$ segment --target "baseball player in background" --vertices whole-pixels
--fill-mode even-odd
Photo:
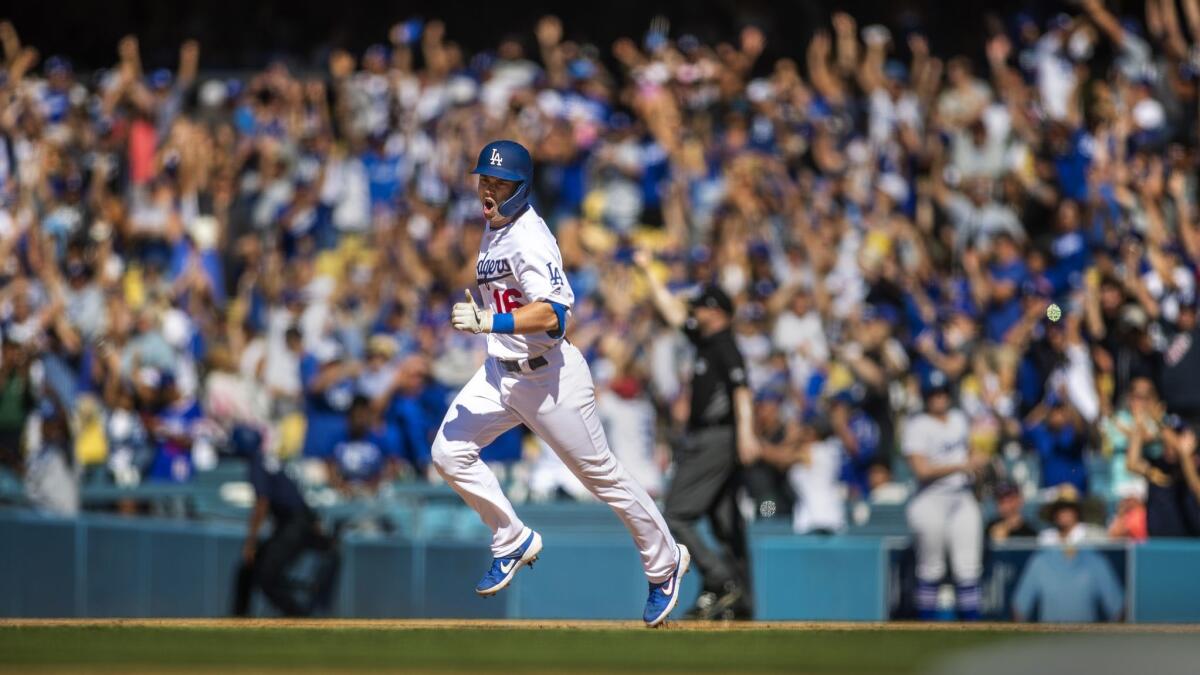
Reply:
[[[949,381],[943,373],[934,370],[922,383],[925,411],[910,418],[903,432],[902,450],[918,482],[918,490],[907,506],[908,523],[915,536],[917,587],[915,601],[919,619],[933,619],[937,609],[937,589],[945,575],[948,556],[956,589],[958,615],[961,620],[978,620],[980,613],[980,595],[979,580],[982,569],[982,524],[980,508],[972,489],[975,478],[987,463],[985,456],[971,456],[968,446],[969,423],[965,413],[953,407]]]
[[[688,548],[676,543],[654,502],[612,454],[596,412],[595,389],[588,365],[579,350],[564,339],[574,295],[562,269],[561,255],[555,238],[528,201],[532,186],[532,160],[527,150],[515,141],[499,140],[484,146],[473,173],[479,175],[478,191],[487,225],[480,246],[476,274],[483,305],[477,305],[469,289],[464,302],[453,305],[452,324],[458,331],[487,334],[488,358],[453,401],[432,445],[432,463],[450,486],[475,510],[492,532],[493,564],[475,588],[480,595],[493,595],[508,585],[521,566],[535,562],[543,546],[541,535],[522,524],[494,475],[480,457],[480,450],[505,431],[522,423],[547,443],[587,488],[616,512],[634,537],[650,587],[643,618],[649,627],[661,624],[677,604],[680,580],[690,565]]]

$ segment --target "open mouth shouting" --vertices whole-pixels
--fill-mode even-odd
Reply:
[[[482,199],[483,211],[484,217],[490,221],[495,219],[498,215],[498,206],[495,200],[490,197],[485,197]]]

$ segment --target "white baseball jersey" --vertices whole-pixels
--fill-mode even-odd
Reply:
[[[903,433],[902,451],[904,455],[923,455],[933,467],[965,463],[969,457],[968,441],[969,425],[967,417],[961,410],[951,409],[943,421],[924,413],[919,414],[910,419]],[[964,489],[970,484],[969,476],[962,472],[955,472],[920,487],[921,490],[952,491]]]
[[[476,271],[477,283],[483,304],[498,313],[507,313],[533,302],[550,301],[570,308],[575,298],[562,269],[561,255],[556,240],[541,217],[530,207],[514,221],[501,228],[487,227],[481,242]],[[521,335],[492,333],[487,335],[488,354],[494,357],[510,360],[537,357],[551,350],[561,339],[543,332]]]
[[[839,444],[827,440],[810,443],[808,461],[795,464],[788,470],[788,480],[797,496],[797,500],[793,512],[793,528],[796,533],[803,534],[817,530],[839,532],[845,528],[845,508],[844,499],[839,483],[839,475],[842,464],[842,451]]]

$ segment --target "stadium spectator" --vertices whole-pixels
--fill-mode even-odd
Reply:
[[[872,493],[871,471],[886,459],[879,456],[880,436],[878,425],[862,411],[858,404],[862,394],[859,387],[852,386],[836,393],[829,401],[828,418],[831,429],[841,446],[842,460],[840,479],[859,500],[868,496]]]
[[[747,493],[755,504],[759,518],[788,517],[793,511],[794,495],[787,476],[787,470],[791,463],[792,447],[799,442],[800,428],[798,422],[790,421],[784,405],[787,393],[778,389],[762,389],[755,396],[755,428],[761,440],[763,459],[744,468],[744,481]]]
[[[1139,377],[1133,379],[1120,409],[1104,421],[1102,429],[1106,446],[1111,455],[1109,482],[1112,495],[1136,493],[1145,493],[1146,479],[1130,471],[1127,463],[1128,449],[1132,435],[1139,433],[1150,433],[1156,437],[1142,445],[1142,455],[1158,457],[1162,452],[1162,441],[1158,437],[1157,431],[1162,415],[1163,405],[1159,399],[1151,378]]]
[[[1023,511],[1025,503],[1019,488],[1016,484],[1009,482],[1003,482],[995,486],[994,493],[997,511],[997,515],[987,524],[985,529],[990,543],[1001,543],[1013,538],[1030,538],[1038,536],[1038,531],[1025,519]]]
[[[193,449],[197,442],[200,429],[198,424],[204,416],[198,401],[182,394],[174,376],[169,372],[161,372],[147,368],[139,370],[138,379],[139,397],[146,401],[148,409],[153,412],[147,428],[156,444],[156,453],[147,475],[152,480],[184,482],[190,480],[194,467]]]
[[[0,353],[0,466],[19,473],[24,461],[24,449],[22,445],[22,438],[27,420],[36,402],[35,393],[30,378],[30,365],[29,356],[22,346],[5,336]]]
[[[1085,424],[1068,397],[1061,392],[1050,391],[1034,410],[1025,419],[1025,438],[1032,450],[1038,454],[1040,460],[1042,487],[1051,487],[1066,483],[1072,484],[1082,493],[1087,493],[1088,485],[1085,458],[1087,442]]]
[[[787,468],[788,481],[797,500],[793,508],[793,530],[798,534],[834,534],[842,531],[846,524],[846,510],[839,479],[843,463],[841,444],[829,433],[828,426],[811,421],[801,428],[799,439],[792,453],[780,462]]]
[[[80,508],[79,482],[74,457],[73,438],[66,410],[60,405],[47,399],[42,405],[39,414],[41,421],[37,436],[37,442],[28,459],[25,474],[25,492],[34,507],[44,513],[67,517],[74,516]]]
[[[1022,572],[1012,598],[1015,621],[1035,620],[1042,622],[1091,622],[1120,620],[1125,603],[1120,583],[1108,562],[1098,552],[1078,548],[1078,544],[1086,540],[1085,527],[1081,520],[1081,506],[1077,492],[1068,484],[1048,507],[1048,521],[1054,523],[1047,536],[1040,538],[1040,543],[1055,547],[1036,552]]]
[[[1086,500],[1073,484],[1065,483],[1053,490],[1054,498],[1042,507],[1039,514],[1041,519],[1053,526],[1038,533],[1038,542],[1042,545],[1075,546],[1089,542],[1101,542],[1107,539],[1105,530],[1095,523],[1101,519],[1097,513],[1103,511],[1095,500]]]
[[[1119,500],[1108,526],[1108,537],[1115,539],[1128,539],[1138,542],[1145,541],[1148,537],[1145,483],[1134,483],[1130,482],[1116,491],[1116,496]]]
[[[304,389],[306,432],[304,443],[304,455],[325,460],[331,456],[334,444],[346,434],[347,415],[354,396],[354,379],[359,373],[360,365],[346,356],[344,347],[332,337],[321,337],[312,350],[306,352],[300,362],[301,379]]]
[[[1190,428],[1181,433],[1177,445],[1183,475],[1194,499],[1200,499],[1200,471],[1196,465],[1196,433]]]
[[[326,459],[333,487],[346,495],[373,494],[377,491],[380,483],[391,479],[397,470],[397,459],[393,450],[394,446],[375,422],[375,416],[369,399],[364,396],[356,396],[350,407],[345,435],[335,440],[330,456]]]
[[[1183,422],[1177,417],[1155,419],[1154,413],[1147,410],[1134,417],[1134,427],[1129,436],[1126,465],[1130,472],[1145,478],[1147,486],[1146,509],[1147,529],[1150,537],[1200,536],[1200,508],[1195,495],[1191,493],[1182,470],[1179,443],[1186,429]]]

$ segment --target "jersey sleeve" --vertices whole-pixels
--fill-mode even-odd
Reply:
[[[744,360],[733,338],[728,339],[723,341],[722,350],[722,359],[724,364],[727,382],[731,390],[741,387],[748,386],[748,382]]]
[[[317,393],[312,390],[312,385],[315,380],[321,365],[317,362],[316,358],[309,354],[304,354],[300,360],[300,377],[303,388],[306,393]]]
[[[909,421],[905,428],[902,438],[901,448],[902,454],[906,456],[926,454],[922,438],[929,439],[923,428],[922,420],[919,418],[914,418]]]
[[[553,238],[548,236],[534,236],[527,246],[523,246],[517,259],[516,274],[525,296],[532,301],[546,301],[560,304],[569,309],[573,306],[574,298],[573,293],[562,269],[561,255]]]

